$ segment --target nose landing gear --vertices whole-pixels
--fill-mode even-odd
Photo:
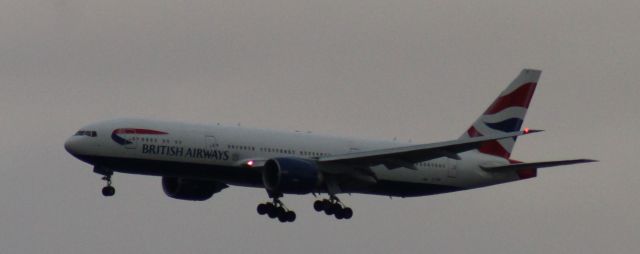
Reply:
[[[112,183],[111,178],[113,174],[113,170],[100,166],[95,166],[93,171],[98,174],[99,174],[103,175],[102,180],[106,181],[106,186],[102,188],[102,195],[106,197],[109,197],[114,195],[115,193],[115,189],[112,185]]]
[[[114,195],[115,193],[115,189],[111,184],[111,176],[109,175],[110,176],[105,176],[101,179],[104,180],[108,183],[107,184],[106,186],[102,188],[102,195],[106,197],[109,197]]]

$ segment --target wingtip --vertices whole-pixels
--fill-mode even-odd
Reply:
[[[543,132],[545,130],[536,129],[532,129],[526,128],[521,132],[524,134],[530,134],[539,132]]]

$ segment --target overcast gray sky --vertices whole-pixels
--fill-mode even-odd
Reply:
[[[640,93],[640,1],[558,0],[524,1],[502,0],[476,1],[386,1],[318,0],[192,1],[0,0],[0,130],[4,133],[0,147],[0,253],[478,253],[636,253],[640,246],[640,169],[637,164]],[[255,205],[266,200],[265,190],[232,187],[201,203],[174,200],[163,195],[159,178],[120,174],[113,177],[119,193],[111,199],[99,195],[103,182],[83,163],[66,154],[62,142],[84,124],[123,116],[205,123],[221,123],[290,130],[309,130],[336,135],[429,142],[457,138],[522,68],[542,68],[543,74],[524,125],[548,131],[519,139],[512,157],[527,161],[588,157],[602,162],[544,170],[533,180],[438,196],[390,200],[386,197],[359,195],[342,197],[356,211],[353,220],[341,221],[312,211],[313,196],[286,196],[284,202],[299,213],[297,222],[284,225],[256,214]]]

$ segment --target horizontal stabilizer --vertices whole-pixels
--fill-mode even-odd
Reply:
[[[489,171],[506,171],[522,169],[527,169],[536,168],[534,169],[542,168],[559,166],[575,164],[584,163],[597,162],[597,160],[585,159],[575,159],[573,160],[569,160],[551,161],[541,162],[523,163],[519,163],[507,165],[497,166],[481,166],[484,170]]]

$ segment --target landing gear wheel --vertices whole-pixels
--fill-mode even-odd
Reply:
[[[267,212],[267,216],[272,219],[277,217],[278,215],[278,208],[273,205],[269,203],[268,205]]]
[[[258,214],[263,215],[265,215],[267,213],[268,209],[268,205],[264,203],[262,203],[257,206],[257,210]]]
[[[328,215],[333,215],[337,213],[338,211],[342,209],[341,205],[337,203],[333,203],[326,209],[325,210],[325,214]]]
[[[330,216],[334,214],[336,212],[332,210],[330,206],[329,208],[325,209],[324,212],[325,214]]]
[[[288,219],[285,221],[290,222],[294,222],[296,218],[296,213],[293,211],[287,211],[285,214],[286,219]]]
[[[277,218],[278,218],[279,221],[283,223],[289,221],[286,219],[288,219],[285,214],[286,213],[282,213],[280,214],[279,214]]]
[[[334,213],[335,218],[339,220],[344,219],[345,215],[344,217],[344,210],[342,209],[338,209],[335,213],[335,215]]]
[[[316,200],[313,205],[315,210],[319,212],[323,212],[327,215],[332,216],[332,215],[337,219],[348,219],[352,218],[353,214],[353,210],[351,208],[347,207],[335,196],[331,196],[331,199]]]
[[[344,207],[343,214],[344,214],[343,218],[346,219],[351,219],[353,215],[353,210],[351,208],[347,207],[345,209]]]
[[[110,197],[108,196],[113,196],[115,193],[115,188],[112,186],[109,185],[102,188],[102,192],[103,196]]]
[[[327,209],[331,206],[332,202],[330,200],[324,199],[321,202],[322,206],[322,210],[326,210]]]
[[[291,222],[295,221],[296,216],[295,212],[291,211],[283,211],[285,212],[280,211],[283,212],[278,215],[278,219],[279,221],[284,223],[285,222]]]
[[[324,210],[325,206],[321,200],[316,200],[313,205],[315,211],[319,212]]]
[[[263,203],[259,204],[256,209],[259,215],[266,215],[270,218],[274,219],[277,218],[281,222],[293,222],[296,218],[296,214],[292,211],[287,209],[284,205],[278,198],[274,198],[273,202]]]

